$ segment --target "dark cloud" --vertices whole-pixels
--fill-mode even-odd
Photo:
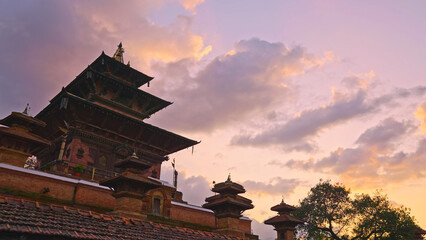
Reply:
[[[254,38],[249,40],[243,40],[235,43],[233,50],[228,53],[215,58],[193,76],[188,69],[199,63],[188,59],[166,64],[158,64],[153,67],[160,74],[159,78],[163,80],[164,94],[175,102],[172,108],[168,109],[166,113],[154,116],[156,123],[187,131],[211,131],[218,127],[222,127],[232,123],[238,123],[254,116],[258,113],[266,110],[283,102],[290,97],[292,93],[288,77],[293,75],[302,74],[308,69],[320,66],[323,62],[314,56],[310,55],[301,47],[288,48],[281,43],[272,43]]]
[[[178,176],[178,190],[183,193],[183,199],[189,203],[200,206],[205,203],[205,198],[210,196],[214,194],[211,190],[213,184],[208,181],[205,177],[201,176],[192,176],[188,177],[185,172],[180,172]],[[278,195],[278,196],[291,194],[295,189],[298,186],[302,183],[300,180],[294,179],[285,179],[278,177],[274,177],[268,183],[249,180],[245,181],[241,183],[248,193],[245,194],[255,194]],[[172,184],[172,179],[173,173],[171,168],[163,168],[161,174],[161,178]]]
[[[340,148],[330,153],[328,156],[318,160],[310,159],[304,161],[296,160],[290,160],[284,165],[290,168],[318,171],[319,172],[336,174],[346,181],[351,182],[355,185],[362,186],[371,186],[378,187],[393,182],[397,182],[406,180],[410,178],[424,177],[426,172],[426,139],[421,140],[418,144],[417,150],[411,153],[400,152],[394,153],[397,148],[397,144],[415,131],[415,126],[408,122],[400,122],[390,118],[384,120],[378,125],[368,129],[362,133],[356,142],[358,146],[354,148]],[[281,164],[278,162],[270,162],[274,165]]]
[[[83,68],[84,64],[79,63],[79,59],[84,59],[94,53],[88,49],[95,46],[93,38],[83,38],[86,32],[86,27],[79,28],[78,25],[84,26],[84,21],[71,13],[72,8],[56,1],[42,1],[38,2],[30,1],[13,2],[9,1],[1,1],[0,6],[0,50],[2,54],[0,60],[0,80],[2,84],[0,91],[0,105],[4,115],[9,114],[11,110],[22,110],[29,101],[35,110],[48,103],[48,99],[54,96],[55,91],[59,92],[61,86],[72,80],[79,72],[71,70],[77,67]],[[94,48],[100,54],[101,49]],[[74,54],[79,55],[78,60]]]
[[[175,22],[167,26],[158,26],[147,18],[148,13],[152,8],[161,6],[164,1],[128,1],[124,4],[114,1],[24,1],[0,1],[0,51],[2,55],[0,59],[0,114],[4,116],[15,110],[22,111],[28,101],[32,105],[33,115],[43,108],[54,95],[60,91],[61,87],[66,85],[105,50],[107,54],[112,55],[118,43],[122,40],[126,50],[125,60],[132,60],[132,66],[144,71],[151,60],[174,61],[181,58],[192,57],[198,57],[204,49],[203,38],[190,32],[191,18],[183,16],[176,18]]]
[[[357,144],[361,145],[365,148],[370,148],[374,147],[378,149],[376,150],[382,152],[392,148],[389,144],[392,144],[394,139],[398,139],[399,137],[404,135],[409,132],[411,132],[416,128],[413,124],[406,122],[399,122],[392,118],[388,118],[384,120],[380,124],[374,127],[368,129],[363,133],[359,137],[356,141]]]
[[[205,177],[201,176],[193,176],[187,177],[185,172],[179,172],[178,177],[178,190],[183,193],[183,200],[186,201],[190,204],[200,206],[205,203],[205,198],[210,196],[214,194],[211,190],[210,184]],[[173,173],[172,169],[168,168],[162,168],[161,178],[171,183],[173,182],[172,179]]]
[[[285,151],[298,151],[311,152],[316,150],[316,145],[312,138],[316,136],[322,131],[331,127],[365,115],[378,113],[384,107],[394,107],[396,102],[403,98],[414,97],[418,97],[426,94],[426,87],[421,86],[409,89],[397,89],[390,94],[386,94],[377,98],[372,99],[368,97],[368,88],[367,84],[357,77],[344,79],[344,85],[354,88],[354,86],[359,86],[345,93],[334,90],[332,102],[327,105],[303,111],[295,117],[285,123],[273,125],[272,127],[263,130],[257,134],[242,134],[234,136],[230,144],[244,146],[278,146]],[[387,134],[398,134],[391,131]],[[363,135],[361,141],[366,138],[368,137]]]
[[[251,224],[253,232],[253,234],[258,235],[259,237],[259,239],[266,240],[275,240],[276,238],[276,234],[278,234],[274,230],[273,226],[264,224],[260,222],[259,223],[256,219],[252,219],[252,223]],[[272,211],[271,214],[272,216]]]
[[[402,99],[412,97],[421,97],[426,94],[426,86],[418,86],[416,87],[407,89],[399,88],[395,89],[392,93],[386,94],[377,98],[372,101],[372,104],[377,105],[381,105],[389,107],[395,107],[399,105],[399,100]]]
[[[280,177],[276,177],[271,179],[268,183],[261,182],[249,180],[243,182],[242,184],[246,189],[249,194],[258,194],[277,195],[281,196],[282,195],[287,195],[293,192],[298,185],[301,184],[301,181],[296,179],[284,179]]]
[[[310,137],[315,136],[324,129],[356,117],[361,116],[373,111],[376,107],[367,103],[366,98],[366,92],[360,89],[357,93],[325,106],[318,108],[306,110],[302,112],[296,117],[283,124],[279,124],[256,135],[249,134],[233,136],[230,144],[245,146],[259,146],[278,145],[286,151],[298,150],[310,152],[316,148]]]

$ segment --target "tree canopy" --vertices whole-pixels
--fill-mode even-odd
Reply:
[[[410,214],[410,210],[404,207],[393,206],[386,196],[382,195],[378,192],[371,196],[367,194],[359,194],[351,197],[350,190],[341,184],[337,183],[333,184],[329,181],[321,181],[311,189],[307,197],[300,202],[300,207],[295,211],[294,215],[306,221],[306,224],[298,227],[298,234],[310,239],[360,240],[390,239],[395,240],[410,239],[414,239],[414,233],[418,228],[413,217]]]

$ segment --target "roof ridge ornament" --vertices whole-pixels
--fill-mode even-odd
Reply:
[[[131,154],[131,158],[135,159],[139,159],[139,157],[137,155],[135,150],[134,149],[132,156]]]
[[[27,102],[26,107],[22,113],[26,115],[29,115],[29,110],[31,109],[29,105],[29,102],[28,104]]]
[[[232,182],[231,179],[231,172],[230,174],[229,172],[228,177],[226,181],[226,183]]]
[[[124,63],[123,52],[124,54],[124,48],[122,46],[122,42],[119,43],[121,44],[119,44],[117,49],[113,56],[114,59],[122,63]]]

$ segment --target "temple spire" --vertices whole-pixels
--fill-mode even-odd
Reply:
[[[123,52],[124,54],[124,47],[123,49],[122,44],[120,41],[120,44],[119,44],[117,49],[113,56],[114,59],[122,63],[124,63]]]

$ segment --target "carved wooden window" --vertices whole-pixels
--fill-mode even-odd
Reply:
[[[77,154],[76,155],[78,159],[82,159],[84,155],[85,152],[83,148],[80,147],[77,151]]]
[[[153,200],[153,214],[160,215],[161,213],[161,199],[156,197],[154,197]]]
[[[106,159],[105,155],[102,155],[98,160],[99,167],[101,167],[105,168],[106,167],[107,157]]]
[[[153,196],[152,199],[152,214],[159,215],[163,214],[162,213],[163,208],[162,207],[163,199],[158,196]]]

